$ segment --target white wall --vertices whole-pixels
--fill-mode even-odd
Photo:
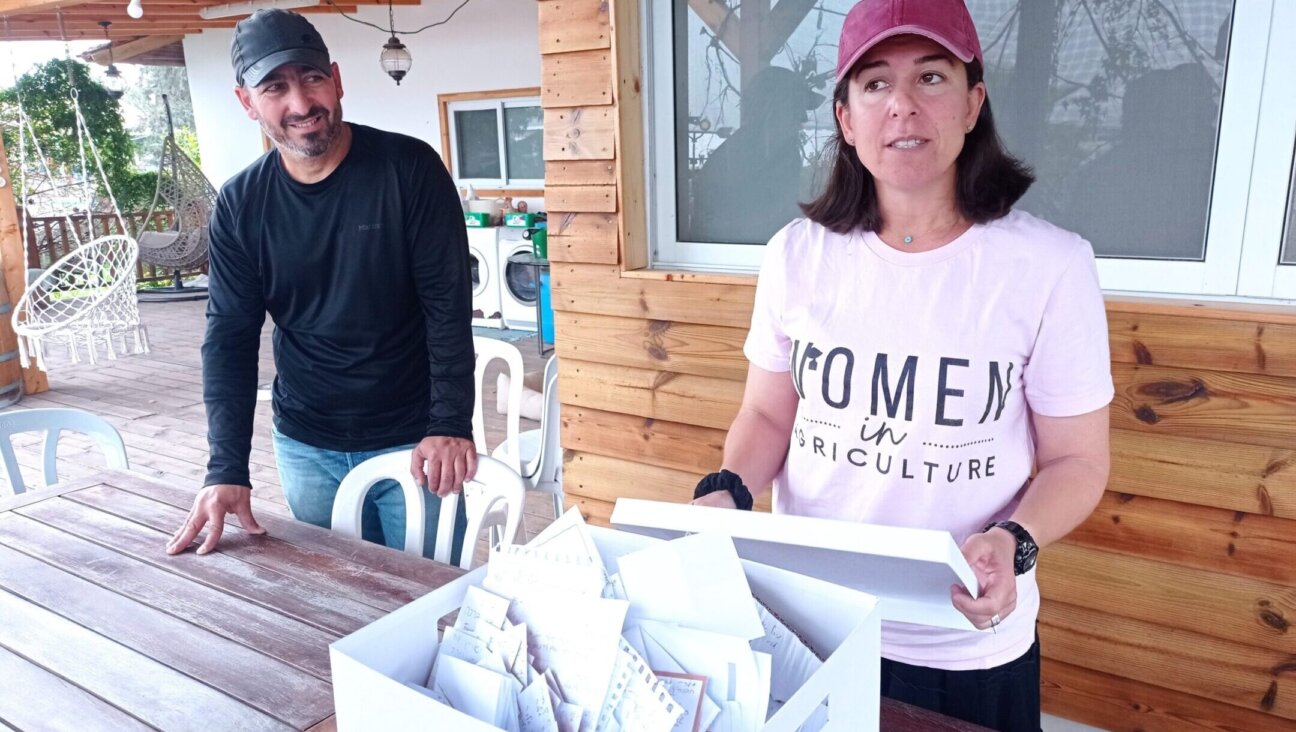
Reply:
[[[472,0],[446,24],[415,35],[400,36],[413,57],[413,66],[399,87],[381,70],[378,59],[388,34],[327,12],[306,14],[322,35],[342,74],[344,119],[418,137],[442,152],[437,94],[539,86],[541,76],[538,43],[538,11],[535,0]],[[184,38],[184,49],[204,171],[217,187],[263,153],[258,124],[248,119],[234,95],[230,51],[233,29],[214,29]],[[395,6],[396,29],[413,29],[443,19],[458,3],[438,3],[434,6]],[[386,27],[387,7],[362,7],[355,17]]]

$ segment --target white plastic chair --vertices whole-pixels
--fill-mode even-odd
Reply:
[[[332,513],[331,528],[343,535],[360,538],[365,497],[372,486],[383,480],[394,480],[400,482],[406,501],[406,523],[405,552],[423,557],[426,504],[425,491],[416,484],[409,471],[411,451],[404,450],[373,457],[350,471],[339,486]],[[462,569],[471,569],[476,540],[483,528],[501,514],[504,518],[497,541],[513,544],[522,513],[525,487],[519,475],[506,464],[484,455],[479,455],[476,477],[464,485],[463,497],[466,502],[467,525],[459,563]],[[454,525],[460,496],[454,494],[441,499],[436,542],[432,559],[450,564],[453,552]]]
[[[108,469],[129,469],[124,442],[115,428],[101,417],[81,410],[65,408],[45,408],[0,413],[0,452],[14,495],[24,493],[26,489],[11,441],[12,435],[25,432],[44,431],[45,435],[43,451],[43,478],[45,486],[57,483],[57,445],[61,433],[65,431],[84,434],[94,439],[105,455]]]
[[[563,465],[560,437],[560,402],[557,389],[558,377],[556,355],[547,361],[544,376],[544,399],[539,428],[521,433],[515,441],[507,439],[497,447],[491,456],[510,464],[516,459],[522,467],[522,476],[528,490],[547,493],[552,496],[555,519],[562,515],[563,509],[562,469]]]
[[[476,354],[475,379],[475,401],[472,422],[473,435],[478,454],[487,455],[489,451],[486,443],[484,390],[487,367],[495,360],[503,360],[509,379],[507,405],[505,442],[516,442],[520,431],[520,412],[523,389],[524,364],[522,354],[515,345],[492,338],[474,336],[474,349]],[[523,467],[516,456],[507,456],[502,460],[515,470],[520,475]]]

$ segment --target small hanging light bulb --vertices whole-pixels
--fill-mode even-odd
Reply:
[[[129,17],[133,19],[139,19],[143,17],[144,13],[141,0],[131,0],[127,6],[126,11]]]
[[[119,99],[123,96],[125,89],[125,82],[120,72],[113,61],[113,42],[109,36],[109,29],[112,23],[106,20],[101,20],[98,24],[103,28],[105,39],[108,43],[107,49],[109,58],[109,63],[105,75],[103,85],[111,99]]]
[[[396,81],[398,86],[412,66],[412,57],[407,48],[394,34],[383,47],[380,57],[380,62],[384,72]]]

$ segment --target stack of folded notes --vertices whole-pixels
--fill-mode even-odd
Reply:
[[[428,693],[453,708],[501,729],[529,732],[745,732],[757,730],[822,664],[822,660],[754,597],[730,538],[700,533],[621,556],[613,567],[606,566],[578,511],[572,509],[527,546],[504,546],[493,549],[481,587],[469,587],[454,625],[444,630],[427,683]],[[817,730],[827,722],[827,707],[821,706],[802,729]]]

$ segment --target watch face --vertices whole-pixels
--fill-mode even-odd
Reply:
[[[1031,569],[1035,566],[1038,552],[1038,547],[1034,541],[1019,538],[1018,541],[1015,559],[1015,565],[1016,574],[1023,574]]]

